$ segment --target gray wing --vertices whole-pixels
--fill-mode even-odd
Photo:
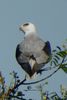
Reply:
[[[17,61],[21,66],[29,75],[31,78],[32,74],[31,67],[28,61],[30,60],[28,60],[29,58],[24,55],[23,52],[20,51],[20,45],[18,43],[16,50],[16,59]]]

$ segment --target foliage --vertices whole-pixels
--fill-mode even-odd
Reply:
[[[2,75],[0,71],[0,100],[17,100],[17,99],[20,100],[27,100],[22,97],[24,96],[23,92],[18,90],[18,88],[14,89],[15,85],[19,83],[20,81],[18,76],[16,75],[18,74],[13,71],[14,72],[10,73],[13,77],[13,80],[15,81],[11,81],[10,86],[8,87],[6,86],[5,81],[5,80]],[[14,98],[15,99],[13,99],[13,98]]]
[[[63,100],[67,99],[67,87],[66,87],[62,85],[60,85],[61,94],[63,99]]]
[[[65,73],[67,73],[67,49],[65,47],[63,51],[58,45],[56,50],[56,49],[52,51],[52,58],[50,62],[51,67],[52,65],[55,65],[55,67],[54,68],[59,67],[59,69],[61,68]],[[63,62],[62,63],[60,63],[61,61],[63,59]],[[64,59],[63,58],[64,58]]]

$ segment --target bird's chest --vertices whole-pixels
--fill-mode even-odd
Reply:
[[[34,42],[31,40],[27,41],[25,41],[24,48],[24,49],[28,51],[32,51],[36,50],[37,46],[37,44],[34,40]]]
[[[36,56],[36,55],[39,56],[40,56],[42,48],[43,48],[43,43],[36,38],[32,37],[30,38],[26,38],[22,44],[21,42],[21,51],[25,54],[32,54]],[[22,45],[23,45],[23,46],[22,47]]]

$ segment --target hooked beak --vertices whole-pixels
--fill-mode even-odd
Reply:
[[[25,33],[21,26],[20,25],[19,30],[22,31],[24,33]]]
[[[20,25],[19,30],[22,31],[23,31]]]

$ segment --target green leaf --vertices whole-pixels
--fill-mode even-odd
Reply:
[[[61,51],[56,54],[59,55],[61,57],[63,57],[67,55],[67,50],[63,51]]]
[[[61,52],[61,49],[58,45],[57,47]]]
[[[52,61],[56,67],[57,63],[54,61]]]
[[[63,64],[62,63],[61,67],[66,67],[67,65],[67,63]]]
[[[51,60],[50,65],[51,67],[53,63],[53,62]]]
[[[20,90],[17,94],[17,96],[23,96],[24,95]]]
[[[62,67],[62,69],[66,74],[67,72],[67,67]]]
[[[45,83],[46,84],[48,84],[47,80]]]
[[[55,58],[53,58],[56,63],[58,63],[58,60]]]
[[[60,60],[60,56],[59,58],[58,55],[55,55],[56,59],[59,60]]]
[[[66,73],[67,73],[67,66],[66,68],[67,64],[63,64],[60,66],[62,70]]]
[[[52,52],[56,52],[55,48],[53,51],[52,49]]]

